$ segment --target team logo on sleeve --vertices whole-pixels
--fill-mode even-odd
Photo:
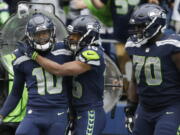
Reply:
[[[88,60],[99,60],[100,58],[100,57],[97,52],[96,52],[92,50],[87,50],[83,52],[82,55],[82,56]]]

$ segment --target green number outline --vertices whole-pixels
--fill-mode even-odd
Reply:
[[[138,85],[140,82],[140,75],[142,71],[143,68],[144,70],[145,77],[146,81],[146,84],[150,86],[157,86],[161,84],[162,82],[162,77],[161,66],[161,62],[159,57],[147,57],[143,56],[133,55],[133,63],[135,66],[135,75],[137,83]],[[153,66],[153,71],[152,71],[151,66]],[[154,73],[154,77],[153,79],[153,75],[152,72]]]
[[[37,88],[38,94],[43,95],[47,94],[45,93],[50,94],[60,94],[62,91],[62,82],[63,78],[62,77],[58,77],[49,73],[50,72],[45,71],[42,67],[37,67],[39,68],[34,68],[32,74],[32,75],[36,77],[37,83]]]

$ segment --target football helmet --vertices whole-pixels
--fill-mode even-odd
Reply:
[[[93,17],[89,15],[82,15],[76,18],[72,21],[71,25],[68,25],[67,30],[68,28],[69,35],[66,40],[66,42],[69,47],[72,51],[76,52],[80,49],[85,47],[86,46],[96,44],[98,44],[99,37],[100,23]],[[80,37],[76,40],[72,39],[71,37],[76,35]]]
[[[160,32],[164,32],[163,31],[166,27],[166,15],[165,10],[164,10],[159,6],[155,4],[144,4],[140,6],[132,13],[132,14],[129,21],[130,26],[129,30],[129,34],[132,41],[135,43],[145,44],[147,41],[155,36]]]
[[[26,26],[26,32],[25,32],[27,37],[30,44],[34,49],[38,51],[42,51],[42,52],[50,50],[53,46],[55,41],[55,27],[51,19],[41,13],[36,13],[31,17]]]

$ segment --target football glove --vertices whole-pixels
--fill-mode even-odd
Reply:
[[[127,105],[124,109],[125,115],[125,126],[128,130],[131,134],[133,129],[134,123],[134,115],[137,107],[137,103],[136,103],[129,101],[128,101]]]
[[[30,58],[34,60],[35,60],[38,54],[35,50],[34,48],[33,48],[29,45],[28,45],[25,43],[21,41],[18,41],[16,44],[20,52],[24,54]]]

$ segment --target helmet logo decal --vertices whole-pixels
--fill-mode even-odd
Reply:
[[[155,17],[160,15],[161,11],[160,13],[159,10],[155,9],[154,10],[149,12],[149,16],[151,17]]]
[[[135,20],[134,19],[130,19],[130,23],[133,24],[134,24]]]
[[[45,25],[40,26],[36,27],[36,31],[40,31],[45,30],[47,29]]]
[[[93,29],[93,24],[87,24],[87,29]]]
[[[74,27],[72,25],[68,25],[67,29],[68,29],[69,32],[73,32]]]

